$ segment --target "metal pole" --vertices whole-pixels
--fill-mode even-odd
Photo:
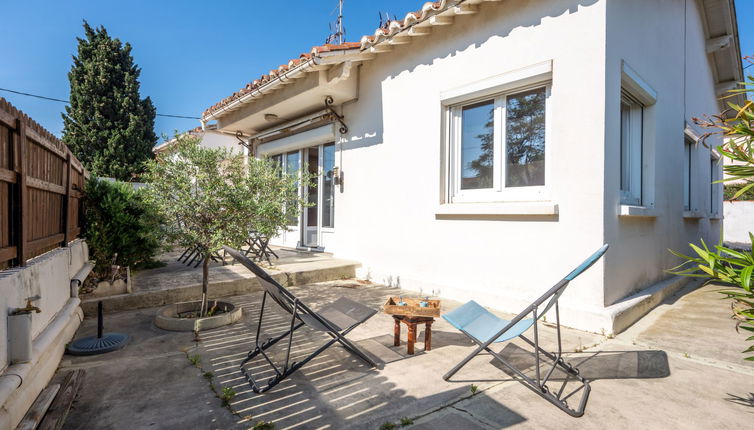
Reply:
[[[98,318],[97,333],[97,337],[98,339],[102,338],[103,334],[103,303],[102,301],[98,301]]]

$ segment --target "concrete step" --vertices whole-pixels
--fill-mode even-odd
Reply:
[[[82,298],[81,307],[86,317],[96,317],[98,301],[102,300],[105,312],[110,312],[163,306],[167,304],[189,301],[200,300],[202,291],[201,280],[201,269],[197,268],[199,276],[186,277],[184,285],[174,281],[181,276],[172,276],[171,272],[154,276],[147,274],[138,274],[134,283],[140,287],[134,287],[134,292],[106,297]],[[321,259],[312,261],[287,263],[278,265],[268,271],[274,279],[284,286],[298,286],[321,282],[354,278],[359,263],[353,261],[336,259]],[[246,294],[261,290],[257,277],[239,264],[211,267],[209,277],[210,284],[208,290],[210,300],[217,298]],[[149,278],[148,286],[146,282],[143,278]]]

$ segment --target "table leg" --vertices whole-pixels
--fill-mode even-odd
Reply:
[[[425,323],[425,329],[424,344],[425,342],[424,350],[426,351],[430,351],[431,349],[431,326],[433,322],[434,321],[429,321]]]
[[[408,323],[408,345],[407,352],[410,356],[414,354],[414,344],[416,340],[416,333],[417,327],[416,323]]]
[[[394,319],[394,346],[400,346],[400,339],[401,323],[399,319],[395,318]]]

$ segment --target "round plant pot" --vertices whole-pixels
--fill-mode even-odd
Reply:
[[[231,324],[239,320],[242,314],[242,308],[227,302],[217,301],[217,309],[227,309],[225,312],[212,316],[200,318],[179,318],[178,315],[185,312],[198,311],[201,305],[201,301],[193,301],[173,304],[165,306],[159,309],[156,316],[155,321],[156,326],[165,330],[176,331],[198,331],[207,330]],[[214,305],[214,301],[210,301],[210,305]]]

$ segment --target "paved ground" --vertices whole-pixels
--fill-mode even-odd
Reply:
[[[754,364],[741,361],[744,344],[727,317],[727,303],[718,299],[711,286],[691,292],[684,290],[614,340],[573,330],[564,331],[564,349],[570,352],[569,358],[591,382],[592,391],[584,418],[569,417],[490,364],[490,356],[477,358],[447,383],[440,376],[472,349],[472,345],[440,318],[433,327],[433,350],[425,353],[418,342],[416,356],[406,355],[405,346],[392,347],[392,318],[380,313],[348,336],[380,362],[378,369],[370,369],[339,346],[331,348],[267,394],[253,394],[238,370],[238,364],[253,342],[260,303],[258,294],[234,297],[232,301],[244,308],[244,320],[232,326],[202,333],[197,340],[192,333],[170,333],[153,327],[154,309],[122,312],[107,316],[106,331],[122,331],[133,335],[133,342],[125,349],[101,356],[85,358],[65,356],[60,369],[86,368],[85,383],[64,428],[69,429],[197,428],[218,429],[249,428],[259,420],[275,422],[277,429],[352,428],[376,429],[386,422],[398,423],[403,416],[414,420],[413,429],[538,428],[748,428],[754,413]],[[315,308],[344,294],[376,308],[399,290],[344,281],[293,288],[294,292]],[[314,349],[327,338],[302,328],[292,347],[293,360]],[[506,346],[501,354],[525,367],[531,360],[519,343]],[[262,330],[273,335],[288,324],[283,314],[267,307],[271,320]],[[219,393],[227,386],[237,393],[226,409],[209,386]],[[76,336],[88,335],[96,331],[96,321],[86,320]],[[553,329],[545,328],[542,335],[553,348]],[[251,367],[265,377],[263,364],[256,360]],[[274,358],[283,359],[284,348],[277,348]],[[459,304],[445,300],[446,311]],[[470,392],[471,383],[479,387],[475,395]],[[199,359],[196,367],[190,363],[189,357]]]

